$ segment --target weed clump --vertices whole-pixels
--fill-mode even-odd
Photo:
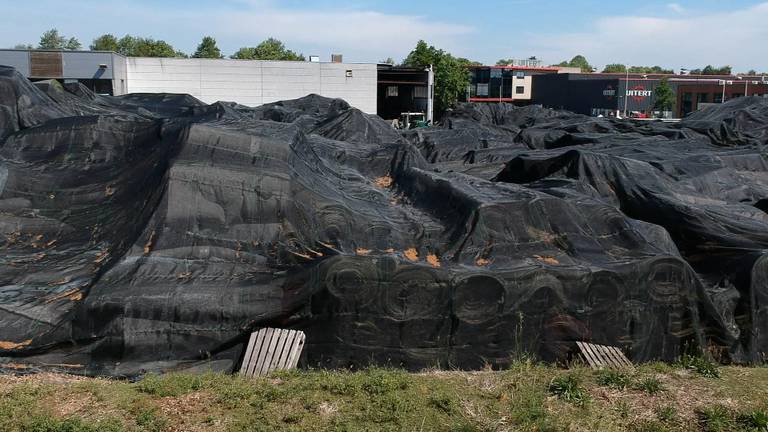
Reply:
[[[638,382],[636,386],[636,390],[641,390],[645,392],[650,395],[654,395],[664,391],[664,386],[657,378],[652,376],[653,377],[647,377]]]
[[[704,377],[711,378],[720,378],[720,372],[719,365],[704,356],[694,356],[687,354],[683,355],[678,363],[683,369],[691,370]]]
[[[630,376],[624,372],[610,369],[605,369],[598,372],[597,381],[599,385],[619,390],[623,390],[630,386],[632,380]]]
[[[549,392],[561,399],[578,406],[583,406],[589,403],[591,399],[588,392],[581,386],[579,378],[572,374],[568,374],[553,378],[549,386]]]

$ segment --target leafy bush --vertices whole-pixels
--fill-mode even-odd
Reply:
[[[586,404],[590,401],[590,397],[587,391],[581,386],[579,380],[575,375],[569,374],[556,377],[550,382],[549,388],[549,392],[557,396],[561,399],[578,406],[582,406]]]

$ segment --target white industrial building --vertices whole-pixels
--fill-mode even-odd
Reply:
[[[187,93],[205,102],[230,101],[249,106],[256,106],[281,100],[293,99],[313,94],[334,98],[341,98],[362,111],[372,114],[377,114],[377,64],[216,59],[158,58],[126,57],[112,52],[89,51],[0,50],[0,65],[11,66],[32,80],[58,79],[64,82],[80,82],[99,93],[118,95],[130,93]]]

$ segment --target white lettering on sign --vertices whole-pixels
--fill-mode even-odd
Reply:
[[[649,97],[653,94],[651,90],[647,90],[629,89],[631,90],[627,90],[626,95],[629,97]]]

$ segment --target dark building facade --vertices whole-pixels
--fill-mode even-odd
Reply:
[[[470,74],[470,80],[464,100],[470,102],[504,102],[522,105],[530,104],[534,93],[533,86],[533,77],[537,75],[558,73],[561,69],[557,67],[504,66],[468,66]]]
[[[434,85],[433,72],[428,70],[395,66],[383,64],[378,66],[377,91],[377,114],[385,120],[392,120],[399,119],[402,113],[423,113],[428,121],[432,121],[433,111]]]
[[[667,116],[682,117],[699,108],[699,103],[721,103],[724,89],[726,101],[746,94],[762,96],[768,94],[768,81],[762,77],[748,77],[744,78],[711,76],[676,76],[625,74],[548,74],[535,76],[533,102],[547,107],[567,110],[582,114],[595,116],[600,115],[607,116],[621,114],[647,116],[662,114],[655,111],[656,91],[662,78],[667,78],[671,88],[676,95],[676,102],[672,112],[666,113]]]

